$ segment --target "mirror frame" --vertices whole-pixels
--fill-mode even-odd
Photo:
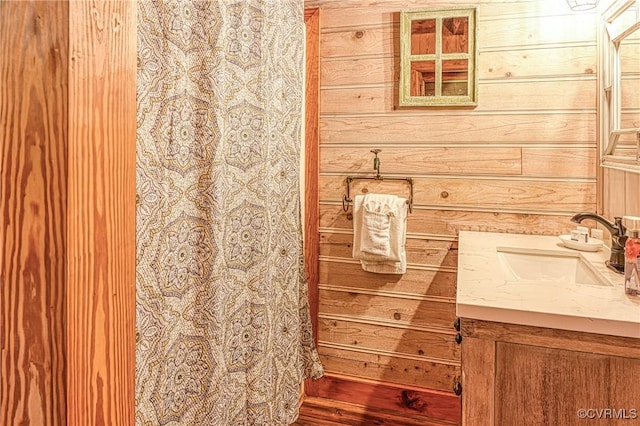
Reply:
[[[600,41],[599,56],[599,63],[601,71],[599,82],[600,127],[601,153],[601,166],[640,174],[640,128],[621,128],[621,115],[622,111],[621,102],[621,65],[619,50],[621,42],[627,37],[640,30],[640,0],[615,0],[602,12],[599,24]],[[636,134],[636,158],[625,156],[615,155],[616,146],[619,139],[622,134]],[[628,26],[616,30],[612,24],[621,15],[635,5],[636,9],[635,18]]]
[[[399,92],[399,106],[477,106],[477,73],[478,51],[476,42],[477,34],[477,7],[452,7],[451,8],[412,10],[404,10],[400,12],[400,69]],[[411,81],[410,74],[412,61],[433,60],[437,63],[448,59],[467,59],[467,82],[468,94],[464,96],[441,95],[437,96],[410,96]],[[441,30],[443,18],[467,17],[469,26],[468,47],[468,53],[442,54],[442,37],[438,34]],[[437,23],[436,28],[436,53],[425,55],[411,55],[411,22],[417,20],[424,20],[426,19],[435,19]],[[436,81],[440,81],[438,75],[442,73],[441,68],[436,65]]]

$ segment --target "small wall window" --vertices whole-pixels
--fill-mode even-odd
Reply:
[[[477,88],[476,65],[477,60],[476,45],[476,8],[471,8],[445,9],[413,11],[402,11],[400,21],[401,47],[399,95],[399,106],[472,106],[477,104],[476,98]]]

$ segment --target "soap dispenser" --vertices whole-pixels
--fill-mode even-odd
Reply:
[[[625,293],[633,295],[640,295],[640,277],[639,273],[640,253],[640,217],[630,216],[625,216],[624,219],[626,219],[628,223],[627,228],[627,239],[625,245],[625,265],[624,269],[625,281]]]

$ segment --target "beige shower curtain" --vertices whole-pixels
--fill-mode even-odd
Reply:
[[[137,425],[287,425],[297,416],[301,380],[323,374],[313,342],[303,262],[299,191],[299,171],[304,35],[302,0],[199,1],[195,0],[147,0],[138,2],[138,82],[137,195],[137,320],[136,385]]]

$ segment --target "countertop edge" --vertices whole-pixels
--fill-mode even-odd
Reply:
[[[640,339],[640,327],[637,323],[605,319],[579,317],[567,315],[526,311],[515,309],[486,307],[457,303],[456,310],[457,317],[519,325],[597,334]],[[562,327],[557,326],[560,322]]]

